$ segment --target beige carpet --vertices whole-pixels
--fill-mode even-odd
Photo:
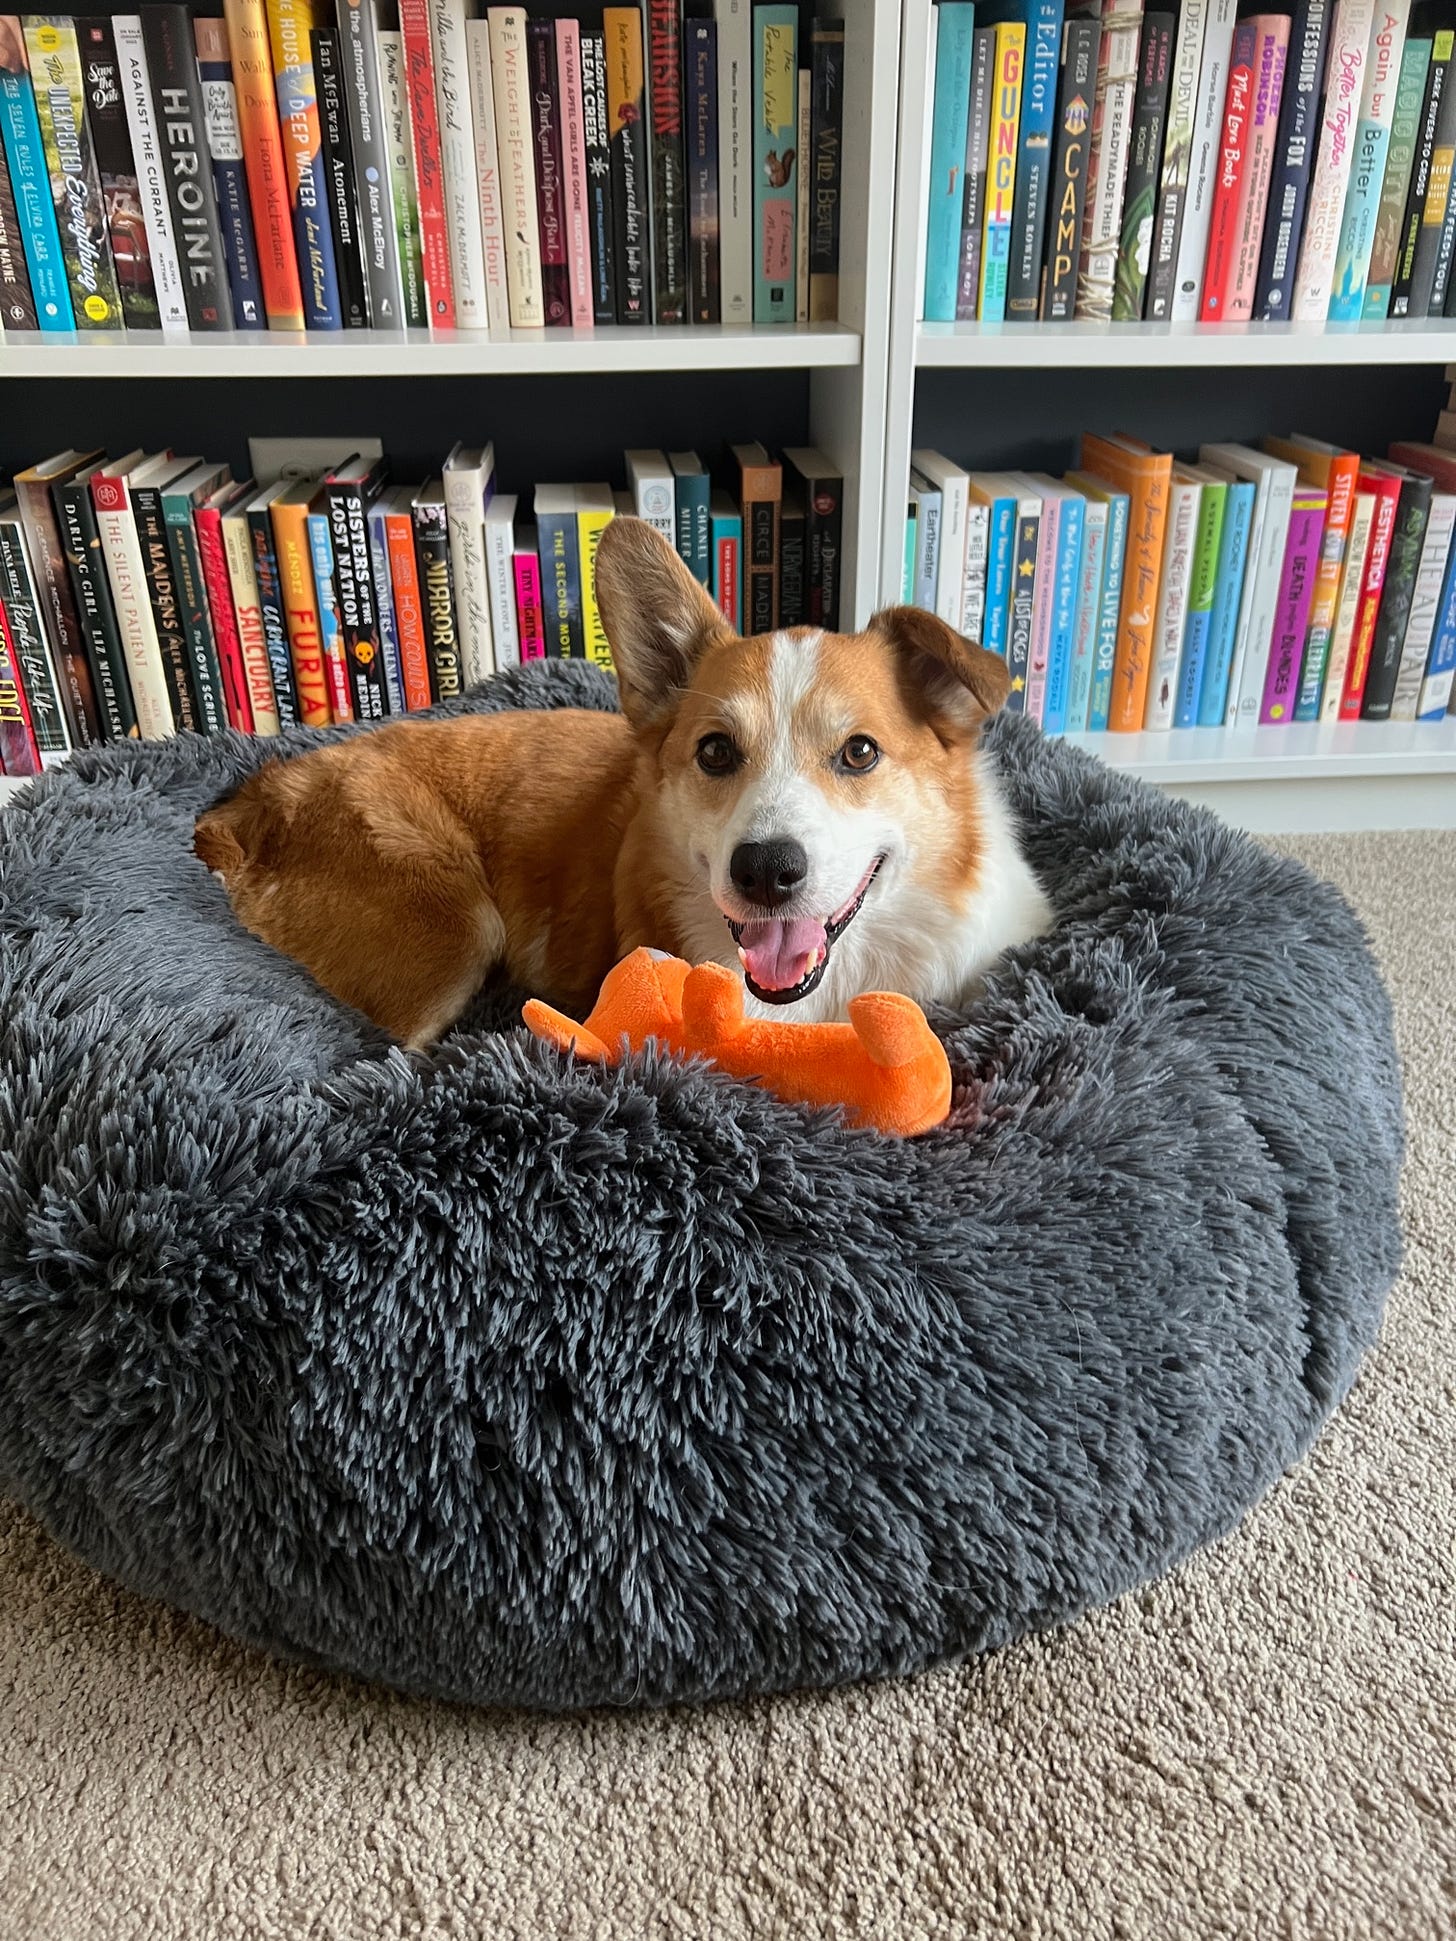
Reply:
[[[325,1937],[983,1936],[988,1937],[1434,1937],[1456,1933],[1456,1397],[1456,1166],[1456,841],[1421,835],[1311,840],[1299,852],[1345,887],[1366,914],[1397,997],[1413,1139],[1406,1194],[1410,1254],[1377,1358],[1316,1452],[1232,1538],[1167,1581],[1060,1635],[907,1684],[692,1713],[547,1721],[449,1711],[286,1670],[105,1585],[51,1546],[25,1517],[0,1509],[0,1935],[7,1941]]]

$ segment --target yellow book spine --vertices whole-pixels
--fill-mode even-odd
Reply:
[[[1025,49],[1026,29],[1024,23],[1009,21],[996,24],[993,96],[988,142],[979,314],[981,321],[1004,320],[1019,131],[1019,117]]]
[[[612,511],[603,509],[580,509],[577,516],[584,646],[587,659],[609,671],[613,671],[613,663],[609,645],[598,607],[595,590],[595,561],[602,533],[614,515]]]

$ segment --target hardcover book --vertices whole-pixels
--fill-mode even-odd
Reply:
[[[1089,132],[1095,96],[1100,30],[1097,20],[1078,17],[1066,21],[1058,101],[1056,147],[1051,178],[1047,239],[1047,254],[1039,314],[1051,321],[1069,321],[1074,314],[1085,210]]]
[[[1418,718],[1421,692],[1434,639],[1456,521],[1456,495],[1437,489],[1433,494],[1391,704],[1391,720],[1413,721]]]
[[[434,50],[431,37],[430,0],[400,0],[399,15],[416,201],[417,205],[426,308],[429,321],[437,327],[454,328],[456,314],[450,226],[447,210],[442,143],[437,100]],[[506,10],[490,9],[494,53],[496,17]],[[280,0],[269,0],[270,11]]]
[[[1018,497],[1007,474],[971,473],[967,499],[972,512],[979,506],[986,514],[987,529],[984,591],[981,602],[981,625],[978,633],[967,637],[975,638],[989,651],[1006,658],[1008,628]]]
[[[458,697],[465,685],[456,619],[447,512],[442,477],[437,476],[413,493],[412,511],[421,600],[433,695],[441,701]]]
[[[1320,555],[1309,614],[1306,648],[1293,717],[1297,722],[1317,720],[1339,597],[1359,470],[1359,455],[1332,447],[1315,451],[1284,439],[1266,438],[1263,447],[1274,456],[1298,466],[1301,480],[1325,489],[1327,500]]]
[[[580,328],[592,328],[594,316],[589,197],[585,142],[580,30],[576,20],[555,21],[558,88],[560,96],[564,215],[571,325]]]
[[[517,495],[496,493],[486,510],[484,527],[487,575],[491,605],[491,619],[495,664],[498,671],[519,663],[521,657],[514,571],[515,530],[519,500]]]
[[[1228,480],[1210,469],[1198,467],[1175,467],[1172,476],[1174,483],[1194,482],[1200,486],[1198,520],[1194,537],[1188,589],[1187,612],[1179,664],[1172,725],[1177,729],[1197,726],[1217,583],[1220,544],[1229,489]]]
[[[100,452],[80,453],[72,450],[15,474],[14,488],[42,622],[51,652],[72,746],[87,747],[103,739],[106,726],[98,702],[95,681],[72,590],[71,578],[52,500],[53,483],[70,478],[99,459]]]
[[[1143,20],[1139,80],[1135,103],[1112,312],[1114,321],[1137,321],[1142,319],[1150,262],[1176,18],[1173,13],[1151,12]]]
[[[1194,552],[1203,489],[1201,480],[1181,467],[1171,473],[1151,663],[1142,726],[1150,730],[1168,729],[1173,725],[1178,680],[1191,591]]]
[[[517,524],[513,561],[521,660],[523,664],[544,658],[546,654],[544,590],[541,576],[536,528],[533,521],[522,520]]]
[[[674,452],[667,455],[674,481],[675,527],[674,542],[681,558],[701,584],[708,585],[710,576],[709,514],[711,483],[708,474],[697,454],[690,452]]]
[[[1235,0],[1210,0],[1194,107],[1186,186],[1183,191],[1178,223],[1171,309],[1168,313],[1172,321],[1194,321],[1199,313],[1209,233],[1221,151],[1224,111],[1235,24]]]
[[[246,496],[253,488],[230,480],[220,485],[195,512],[195,539],[203,576],[206,617],[210,622],[222,678],[229,726],[240,732],[266,734],[269,729],[260,725],[255,706],[255,683],[262,683],[261,700],[267,719],[274,719],[271,687],[265,654],[250,662],[243,648],[222,527],[223,512]]]
[[[1350,528],[1324,678],[1320,693],[1318,719],[1323,722],[1339,720],[1356,628],[1363,600],[1378,500],[1373,490],[1357,488],[1352,503]]]
[[[1008,319],[1034,320],[1040,307],[1049,196],[1052,188],[1051,161],[1063,25],[1063,0],[1009,0],[1026,26],[1022,97],[1020,105],[1018,154],[1012,211],[1006,307]],[[978,18],[995,19],[983,8]]]
[[[313,37],[319,24],[315,0],[267,0],[270,41],[277,87],[278,114],[307,326],[316,329],[342,329],[342,318],[322,165],[318,103],[313,61]],[[406,0],[406,7],[423,5],[423,0]]]
[[[1143,0],[1112,0],[1103,13],[1098,75],[1088,167],[1082,254],[1075,314],[1080,319],[1105,322],[1111,318],[1130,145],[1131,125],[1138,78]]]
[[[1399,493],[1360,707],[1361,720],[1386,720],[1390,716],[1434,492],[1433,479],[1398,466],[1383,467],[1371,461],[1366,471],[1391,471],[1398,481]]]
[[[203,732],[215,735],[228,725],[251,729],[251,711],[247,706],[240,665],[228,670],[235,676],[231,687],[225,682],[224,667],[212,621],[205,571],[195,520],[211,495],[227,477],[227,467],[201,461],[161,486],[163,520],[186,659],[187,677]]]
[[[1375,0],[1336,0],[1329,36],[1326,89],[1321,108],[1318,154],[1309,190],[1290,315],[1300,321],[1325,321],[1334,285],[1336,260],[1376,8]]]
[[[1249,160],[1242,185],[1236,220],[1234,256],[1224,307],[1224,321],[1250,321],[1257,294],[1257,281],[1287,59],[1289,17],[1281,13],[1257,16],[1258,30],[1253,105],[1249,133]]]
[[[844,24],[842,20],[815,20],[811,31],[810,54],[811,89],[810,150],[811,177],[809,231],[810,321],[835,321],[838,317],[838,297],[842,161],[844,67]]]
[[[434,72],[435,107],[439,141],[440,175],[455,322],[459,328],[488,328],[492,321],[487,295],[475,131],[471,109],[466,0],[428,0],[428,33]]]
[[[1231,290],[1236,253],[1239,216],[1250,158],[1250,133],[1261,21],[1250,16],[1238,22],[1232,46],[1216,182],[1213,196],[1208,245],[1199,314],[1202,322],[1223,321]]]
[[[332,548],[347,687],[354,720],[378,721],[388,713],[385,672],[368,521],[369,508],[385,488],[387,467],[382,459],[358,458],[331,472],[325,482],[324,497]]]
[[[202,93],[207,141],[221,226],[234,323],[240,329],[263,329],[267,325],[226,26],[220,19],[199,16],[193,28]]]
[[[80,60],[86,119],[91,137],[124,322],[129,329],[157,329],[162,322],[151,261],[151,249],[133,149],[112,19],[104,16],[76,20],[74,24]],[[4,165],[0,160],[0,179],[3,183]]]
[[[75,326],[70,291],[31,78],[25,55],[25,44],[19,18],[0,16],[0,36],[9,50],[10,60],[0,67],[0,142],[3,146],[12,195],[15,201],[27,273],[41,331],[70,330]]]
[[[1204,727],[1224,726],[1228,713],[1233,668],[1248,560],[1256,493],[1254,485],[1218,467],[1201,467],[1222,480],[1226,486],[1224,521],[1220,539],[1213,606],[1210,617],[1205,668],[1199,692],[1197,726]]]
[[[1434,50],[1433,37],[1412,37],[1406,41],[1396,86],[1387,155],[1376,213],[1361,315],[1368,320],[1384,320],[1388,314],[1402,235],[1404,218]],[[1448,48],[1442,60],[1450,58]]]
[[[308,510],[306,524],[310,547],[322,654],[332,714],[336,723],[349,723],[353,717],[345,659],[341,618],[329,521],[322,494],[317,493]]]
[[[1338,245],[1328,312],[1330,320],[1342,322],[1358,321],[1363,311],[1366,282],[1386,164],[1410,0],[1383,0],[1376,13],[1363,85],[1359,120]]]
[[[546,657],[580,659],[585,654],[576,495],[573,485],[537,485],[534,494],[534,508],[545,620]]]
[[[723,322],[746,323],[753,321],[753,139],[752,118],[754,49],[751,0],[713,0],[718,36],[720,163],[719,198],[720,248],[720,289]]]
[[[616,221],[607,104],[604,37],[600,29],[584,28],[581,35],[582,93],[592,279],[593,320],[597,324],[612,325],[617,319]]]
[[[308,727],[329,726],[333,718],[330,675],[326,662],[323,624],[315,581],[313,552],[309,524],[309,507],[318,487],[315,479],[306,479],[285,484],[268,500],[268,513],[272,523],[279,578],[279,588],[301,725]]]
[[[710,501],[710,535],[712,551],[712,573],[710,589],[715,604],[736,632],[742,630],[741,585],[742,516],[727,491],[715,490]]]
[[[25,260],[18,212],[3,143],[0,143],[0,327],[13,332],[36,330],[39,326]],[[28,734],[28,710],[24,717]]]
[[[1280,584],[1296,471],[1295,466],[1241,444],[1203,446],[1199,461],[1219,467],[1255,485],[1248,554],[1229,679],[1227,726],[1256,726]]]
[[[77,329],[117,329],[124,321],[114,267],[100,179],[86,116],[80,52],[71,19],[52,16],[26,16],[23,22],[36,108]]]
[[[239,651],[243,662],[254,733],[270,738],[279,733],[283,723],[279,697],[275,692],[267,632],[264,621],[249,519],[249,505],[256,489],[251,483],[239,486],[227,501],[219,504],[221,542]],[[219,612],[219,601],[213,600],[214,616]],[[294,725],[291,706],[288,725]]]
[[[1402,482],[1399,475],[1363,460],[1359,477],[1359,490],[1371,493],[1374,499],[1370,539],[1364,562],[1338,710],[1339,720],[1360,719],[1371,662],[1376,628],[1395,531]]]
[[[370,322],[376,328],[398,328],[403,321],[403,293],[390,169],[391,144],[380,63],[379,34],[373,0],[335,0],[351,154],[353,158],[360,240]]]
[[[491,8],[488,14],[500,185],[506,244],[506,268],[510,325],[516,329],[543,325],[545,312],[540,253],[538,204],[525,14],[511,8]]]
[[[1108,505],[1104,497],[1084,495],[1084,526],[1076,605],[1066,720],[1066,732],[1082,732],[1088,728],[1102,585],[1105,571]]]
[[[303,295],[294,232],[290,178],[279,124],[279,107],[264,0],[224,0],[224,9],[265,310],[270,329],[301,330],[305,322]]]
[[[843,480],[838,470],[824,454],[815,448],[786,447],[782,455],[785,468],[800,481],[806,508],[807,546],[808,623],[835,632],[839,627],[842,566],[842,516]]]
[[[327,206],[342,320],[345,328],[366,328],[370,323],[354,162],[351,150],[341,53],[337,32],[332,28],[317,28],[312,40],[320,135],[319,171]]]
[[[716,25],[711,19],[691,19],[685,23],[685,76],[686,176],[688,207],[689,268],[689,301],[693,322],[715,324],[720,320],[718,184],[718,82],[716,62]]]
[[[753,141],[754,322],[758,324],[793,323],[795,314],[796,222],[797,39],[798,7],[777,3],[754,6]],[[751,560],[749,594],[753,589]]]
[[[981,321],[998,322],[1004,320],[1009,266],[1020,104],[1025,50],[1025,27],[1020,21],[1008,20],[996,24],[991,116],[988,138],[984,230],[981,251],[979,314]]]
[[[1152,665],[1172,462],[1171,454],[1159,454],[1130,438],[1086,436],[1081,441],[1081,470],[1093,473],[1129,496],[1129,527],[1122,587],[1117,648],[1108,726],[1123,733],[1142,730]]]
[[[122,739],[136,735],[137,726],[120,634],[110,588],[91,491],[92,481],[104,468],[101,460],[57,476],[51,489],[59,537],[71,584],[78,624],[92,670],[103,738]]]
[[[1253,314],[1260,319],[1277,319],[1289,316],[1325,76],[1325,55],[1333,0],[1295,0],[1289,33],[1288,54],[1274,150],[1274,165],[1269,188]]]
[[[5,616],[9,638],[7,659],[18,674],[17,688],[23,692],[28,705],[29,719],[42,767],[50,767],[64,759],[70,748],[61,688],[46,636],[39,597],[28,558],[20,516],[13,495],[0,493],[0,610]],[[18,707],[12,704],[11,715],[19,714]]]
[[[955,320],[960,253],[961,221],[964,210],[963,172],[965,163],[976,8],[969,0],[940,0],[937,10],[934,98],[932,106],[927,239],[922,314],[927,321]]]
[[[988,158],[995,73],[995,29],[978,27],[974,33],[965,155],[962,171],[963,198],[962,203],[955,316],[958,321],[975,321],[979,314],[983,231],[985,222]]]
[[[271,513],[272,504],[286,488],[282,481],[260,489],[244,503],[265,647],[281,728],[302,725],[302,716],[288,633],[283,583]]]
[[[1258,720],[1265,724],[1283,724],[1293,719],[1300,683],[1327,506],[1325,489],[1298,480],[1293,491],[1279,595],[1275,609],[1270,650]]]
[[[400,269],[400,289],[403,323],[412,328],[424,327],[429,321],[423,270],[423,252],[417,193],[414,180],[413,139],[406,84],[403,36],[398,30],[381,29],[378,34],[380,76],[388,154],[390,191]]]
[[[611,488],[602,482],[575,486],[578,557],[581,594],[582,634],[585,658],[610,672],[613,666],[610,648],[596,599],[595,576],[596,555],[602,533],[615,515],[615,499]]]
[[[1441,135],[1449,135],[1450,110],[1445,105],[1456,42],[1456,33],[1439,31],[1434,36],[1396,258],[1387,315],[1394,317],[1427,313],[1444,210],[1444,196],[1439,194],[1433,203],[1430,194],[1433,177],[1443,178],[1449,186],[1451,159],[1449,143],[1438,146]],[[1422,262],[1420,310],[1414,309],[1417,258]],[[1425,249],[1427,205],[1431,206],[1431,236]]]
[[[782,471],[760,443],[732,445],[729,452],[735,468],[744,527],[744,630],[750,634],[770,632],[779,624],[779,548]]]
[[[395,717],[405,712],[403,664],[390,567],[387,523],[392,494],[386,487],[365,509],[372,580],[377,618],[387,713]]]
[[[531,93],[531,124],[536,181],[542,292],[545,323],[549,326],[570,326],[571,302],[568,260],[559,94],[557,83],[554,23],[550,19],[527,18],[527,54]]]
[[[1027,692],[1030,670],[1042,510],[1040,497],[1013,478],[1018,494],[1012,565],[1012,577],[1007,626],[1007,661],[1009,677],[1008,712],[1019,714],[1027,712]]]
[[[485,513],[495,490],[495,462],[493,446],[468,448],[457,442],[446,459],[442,475],[449,543],[454,616],[463,685],[472,685],[489,677],[496,670],[484,536]]]
[[[602,11],[606,67],[607,123],[611,157],[619,324],[646,323],[650,309],[650,243],[648,207],[648,156],[644,118],[644,57],[641,13],[637,7],[609,7]]]
[[[403,485],[385,497],[385,523],[396,628],[399,641],[405,708],[412,712],[429,707],[437,698],[418,555],[415,543],[413,511],[414,495],[412,488]]]
[[[34,777],[42,772],[42,759],[36,740],[18,658],[3,604],[0,600],[0,773],[12,778]]]
[[[911,466],[940,496],[938,543],[935,579],[925,603],[953,628],[959,625],[964,599],[964,577],[969,474],[932,449],[918,448],[911,452]]]
[[[1171,314],[1201,72],[1210,16],[1209,0],[1187,0],[1177,18],[1168,85],[1168,97],[1160,174],[1155,184],[1156,202],[1144,311],[1149,319],[1165,322]]]
[[[196,467],[195,458],[176,459],[165,453],[138,467],[130,481],[132,510],[140,552],[143,578],[162,664],[171,716],[180,732],[202,733],[204,720],[201,700],[194,688],[172,553],[168,545],[162,488]]]
[[[675,483],[673,467],[661,451],[649,449],[628,449],[625,454],[625,467],[635,515],[650,524],[673,545],[677,544]]]
[[[685,193],[682,106],[682,47],[677,0],[647,0],[648,68],[650,76],[651,220],[654,249],[655,320],[660,324],[679,324],[687,319],[687,217]],[[801,152],[797,159],[801,171],[806,159]]]

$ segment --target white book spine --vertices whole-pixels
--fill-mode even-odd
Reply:
[[[495,106],[500,189],[506,240],[506,267],[510,325],[515,328],[544,327],[534,155],[531,141],[525,15],[511,7],[489,9],[490,50]]]
[[[474,131],[471,115],[464,0],[429,0],[430,41],[435,68],[435,91],[440,133],[442,186],[457,325],[461,328],[488,329],[490,320],[486,287]]]
[[[574,20],[558,19],[555,24],[559,101],[560,106],[563,184],[566,221],[565,225],[572,326],[591,329],[594,319],[579,23]]]
[[[1197,321],[1199,313],[1202,283],[1216,182],[1227,78],[1235,28],[1236,0],[1212,0],[1205,37],[1195,105],[1181,233],[1179,237],[1171,321]]]
[[[1447,564],[1456,523],[1456,495],[1439,492],[1433,495],[1422,552],[1413,589],[1411,608],[1392,700],[1390,720],[1415,721],[1418,713],[1427,660],[1439,612]]]
[[[506,262],[506,243],[498,161],[494,91],[490,51],[490,26],[486,19],[468,19],[465,25],[481,225],[484,270],[488,307],[495,327],[505,324],[509,314]]]
[[[252,540],[245,511],[224,514],[221,523],[223,546],[252,712],[255,735],[274,738],[281,729],[268,653],[255,567]]]
[[[972,503],[968,501],[966,511],[966,542],[959,630],[967,639],[980,643],[984,624],[989,538],[989,506],[980,502]]]
[[[1159,592],[1159,613],[1145,707],[1144,729],[1158,731],[1172,728],[1179,667],[1189,602],[1192,557],[1202,490],[1198,483],[1174,480],[1171,484]]]
[[[918,499],[917,543],[915,604],[929,611],[934,610],[940,552],[941,494],[928,486],[914,488],[914,495]]]
[[[490,597],[495,667],[497,673],[520,662],[520,648],[514,577],[514,526],[518,500],[514,493],[495,496],[486,512],[485,528],[486,571]]]
[[[170,740],[176,732],[145,574],[140,542],[125,481],[100,480],[92,491],[99,531],[141,739]]]
[[[140,16],[115,16],[112,22],[119,72],[162,329],[187,329],[189,325],[182,274],[175,241],[164,159],[159,145]]]
[[[1108,505],[1103,501],[1087,497],[1084,507],[1083,539],[1068,695],[1067,732],[1081,732],[1087,729],[1104,578]]]
[[[1280,589],[1296,473],[1293,467],[1269,472],[1264,516],[1257,552],[1251,549],[1249,589],[1251,596],[1249,622],[1238,688],[1230,684],[1230,706],[1237,709],[1227,724],[1249,729],[1258,725]]]
[[[1328,315],[1372,31],[1375,0],[1338,0],[1332,21],[1326,71],[1327,82],[1321,110],[1319,147],[1309,190],[1291,313],[1294,320],[1324,322]]]
[[[447,463],[443,478],[457,627],[464,680],[467,686],[488,678],[495,670],[489,591],[486,573],[484,539],[485,491],[492,473],[485,467],[453,467]]]
[[[1331,641],[1319,711],[1320,722],[1337,722],[1364,582],[1376,502],[1373,493],[1357,490],[1354,496],[1340,591],[1331,632]]]
[[[1183,194],[1182,210],[1186,212],[1189,166],[1199,93],[1199,81],[1210,14],[1209,0],[1186,0],[1178,19],[1169,86],[1161,178],[1154,210],[1153,242],[1155,253],[1160,249],[1161,197],[1174,187],[1181,187]],[[1171,314],[1173,284],[1169,284],[1155,296],[1150,275],[1148,293],[1148,319],[1165,322]]]
[[[751,323],[753,314],[752,239],[752,61],[753,41],[751,0],[716,0],[718,43],[719,190],[720,305],[723,323]]]
[[[1078,320],[1109,321],[1111,316],[1128,165],[1131,147],[1131,127],[1138,80],[1142,6],[1128,9],[1115,0],[1103,17],[1103,33],[1099,56],[1098,94],[1103,104],[1102,118],[1090,152],[1083,234],[1082,266],[1078,278],[1075,313]]]
[[[626,454],[626,467],[636,515],[651,525],[675,547],[676,541],[675,483],[672,469],[662,452],[649,450],[629,450]]]

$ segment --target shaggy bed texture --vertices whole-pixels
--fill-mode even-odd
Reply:
[[[906,1143],[811,1119],[705,1069],[652,1059],[623,1075],[572,1067],[520,1035],[467,1029],[429,1061],[409,1060],[241,928],[187,844],[194,815],[260,758],[254,744],[193,742],[91,756],[6,820],[0,905],[0,1485],[88,1561],[249,1641],[433,1695],[554,1707],[744,1694],[913,1670],[1071,1618],[1163,1570],[1233,1524],[1308,1444],[1356,1374],[1396,1267],[1400,1097],[1387,1000],[1357,922],[1333,890],[1215,823],[1003,718],[989,740],[1059,920],[1052,936],[1010,954],[967,1015],[943,1020],[958,1086],[949,1129]],[[495,699],[610,702],[612,684],[576,669],[493,686]]]
[[[1432,1941],[1456,1931],[1456,1395],[1456,1204],[1450,1185],[1456,1122],[1456,874],[1449,834],[1311,840],[1299,853],[1346,889],[1371,929],[1395,1002],[1409,1119],[1404,1266],[1375,1356],[1312,1453],[1227,1540],[1077,1626],[911,1680],[696,1709],[552,1719],[423,1703],[278,1663],[107,1583],[50,1542],[28,1516],[0,1504],[0,1933],[31,1941],[298,1941],[307,1936],[417,1941],[722,1941],[848,1937],[866,1941]]]

